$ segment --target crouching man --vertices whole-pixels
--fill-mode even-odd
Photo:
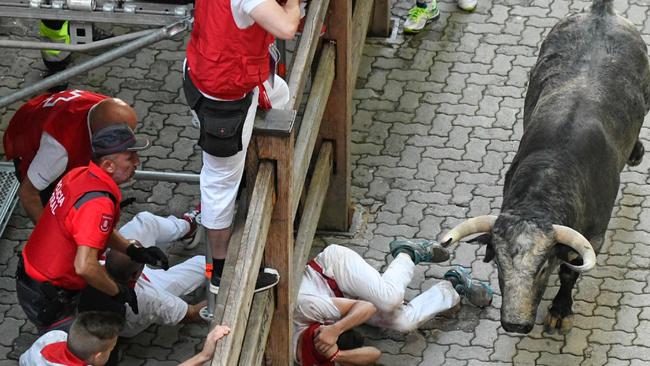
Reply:
[[[294,358],[301,366],[360,365],[373,364],[380,356],[380,351],[373,347],[361,347],[348,350],[339,350],[337,342],[342,333],[363,323],[404,332],[412,331],[441,312],[450,309],[459,303],[460,297],[450,282],[441,281],[409,302],[404,304],[405,291],[413,276],[415,265],[422,262],[443,262],[449,258],[448,251],[431,241],[394,241],[389,245],[394,259],[382,275],[353,250],[337,245],[331,245],[308,263],[304,272],[294,313]]]

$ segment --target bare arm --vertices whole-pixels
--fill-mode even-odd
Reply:
[[[43,205],[41,201],[40,195],[40,191],[36,188],[28,177],[25,177],[22,181],[19,188],[18,193],[21,203],[30,218],[34,224],[38,221],[43,211]]]
[[[119,289],[117,285],[109,276],[105,269],[98,263],[98,251],[97,249],[85,246],[78,246],[74,262],[75,272],[87,282],[91,286],[105,293],[110,296],[118,295]]]
[[[132,242],[123,237],[118,231],[119,230],[114,229],[111,233],[107,241],[107,246],[111,248],[119,251],[125,254],[127,248]]]
[[[181,366],[201,366],[206,362],[211,360],[214,354],[216,347],[216,342],[222,338],[230,332],[230,328],[222,325],[218,325],[211,331],[209,333],[204,344],[202,351],[191,358],[178,365]]]
[[[293,39],[300,20],[299,0],[287,0],[284,6],[279,5],[275,0],[266,0],[257,6],[251,11],[250,15],[254,20],[258,24],[263,28],[276,37],[282,39]]]
[[[200,322],[203,320],[200,316],[200,311],[203,307],[207,306],[207,302],[208,301],[204,300],[195,305],[190,304],[189,303],[187,311],[184,317],[181,321],[181,323],[191,323]]]
[[[349,350],[341,350],[336,358],[336,362],[344,366],[368,365],[373,364],[379,359],[381,355],[381,351],[374,347],[367,346]]]
[[[317,335],[314,341],[314,345],[319,352],[326,355],[334,346],[335,348],[339,335],[346,331],[364,323],[376,313],[376,307],[371,303],[366,301],[341,298],[332,298],[333,303],[339,310],[342,316],[340,320],[330,325],[321,326],[318,330]]]

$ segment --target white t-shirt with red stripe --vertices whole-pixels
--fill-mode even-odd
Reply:
[[[67,347],[67,333],[59,330],[55,330],[49,332],[38,338],[28,350],[20,356],[19,363],[20,366],[86,366],[87,364],[72,354]]]

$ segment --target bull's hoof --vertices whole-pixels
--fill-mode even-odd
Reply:
[[[560,312],[556,311],[551,307],[546,317],[545,322],[545,332],[549,334],[554,334],[556,333],[564,335],[569,333],[573,325],[573,321],[574,317],[572,312],[563,316]]]
[[[630,166],[635,166],[639,165],[642,161],[645,151],[643,144],[638,140],[637,140],[628,160],[627,164]]]

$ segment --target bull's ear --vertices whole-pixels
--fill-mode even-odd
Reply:
[[[486,252],[485,256],[483,260],[486,263],[488,263],[494,259],[495,253],[492,244],[492,237],[490,233],[486,233],[478,236],[468,241],[469,242],[477,242],[481,244],[485,244],[486,246]]]

